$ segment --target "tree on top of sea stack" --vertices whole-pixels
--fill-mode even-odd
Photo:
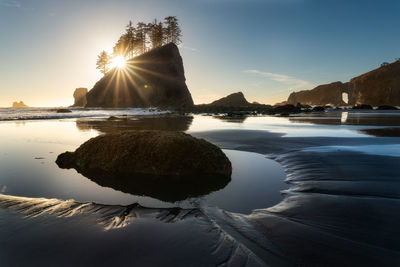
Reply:
[[[135,27],[132,21],[129,21],[124,32],[120,37],[113,47],[113,54],[108,56],[107,61],[104,53],[107,53],[103,50],[99,57],[97,70],[98,68],[104,74],[109,71],[108,67],[113,60],[118,57],[122,57],[125,60],[141,55],[149,51],[167,44],[173,43],[178,46],[181,42],[182,33],[176,16],[167,16],[163,22],[158,22],[156,18],[152,23],[138,22]]]
[[[99,69],[102,74],[103,72],[104,76],[108,71],[108,67],[110,63],[110,57],[107,52],[103,50],[98,56],[97,63],[96,62],[97,66],[96,69]]]
[[[152,23],[148,25],[150,34],[149,33],[150,41],[153,48],[162,46],[165,42],[165,37],[164,35],[165,31],[161,22],[159,22],[155,19]]]
[[[181,42],[181,30],[178,23],[178,19],[174,16],[170,16],[165,18],[165,23],[167,26],[165,29],[166,41],[167,43],[171,42],[177,44],[175,45],[179,45]]]

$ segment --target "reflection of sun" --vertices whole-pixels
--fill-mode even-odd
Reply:
[[[118,56],[114,58],[111,61],[111,68],[116,68],[114,67],[121,68],[125,67],[125,61],[124,57],[120,56]]]

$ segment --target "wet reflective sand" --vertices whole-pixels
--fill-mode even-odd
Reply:
[[[382,265],[400,265],[399,200],[400,158],[394,148],[400,146],[400,137],[377,137],[363,133],[364,129],[381,129],[399,127],[398,120],[400,113],[348,113],[345,119],[341,114],[308,114],[295,117],[248,117],[241,122],[199,115],[180,118],[176,127],[198,137],[204,138],[224,149],[233,164],[234,178],[224,189],[196,198],[170,203],[143,196],[136,196],[98,185],[72,170],[58,170],[54,162],[56,155],[67,150],[74,150],[80,143],[102,132],[130,129],[132,123],[124,121],[110,123],[99,119],[28,122],[24,124],[1,123],[0,139],[2,150],[1,158],[0,237],[1,242],[0,261],[1,265],[18,265],[32,263],[51,265],[55,262],[70,265],[125,263],[153,265],[165,264],[207,266],[222,264],[235,264],[241,266],[323,265],[327,266]],[[157,128],[160,124],[147,121],[142,124]],[[140,128],[140,119],[134,118],[134,129]],[[359,122],[346,123],[357,116]],[[130,205],[136,201],[142,205]],[[24,257],[18,257],[22,250]],[[85,126],[83,131],[78,124]]]

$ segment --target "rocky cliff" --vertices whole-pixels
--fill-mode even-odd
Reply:
[[[374,106],[385,105],[400,106],[400,60],[399,60],[391,64],[385,65],[379,68],[354,78],[350,80],[352,87],[351,93],[349,95],[349,100],[354,104],[368,104]]]
[[[330,84],[326,84],[318,86],[311,90],[306,90],[298,92],[291,93],[288,99],[287,103],[295,105],[298,103],[309,105],[321,105],[332,104],[338,106],[346,105],[342,98],[342,92],[348,93],[350,84],[349,83],[335,82]]]
[[[379,68],[354,78],[347,83],[337,82],[318,86],[314,89],[291,93],[287,101],[290,104],[295,104],[299,103],[313,105],[324,105],[328,104],[341,105],[346,105],[342,98],[343,92],[348,94],[348,105],[367,104],[374,106],[387,105],[400,106],[400,61],[395,61],[397,62],[382,66]]]
[[[125,67],[120,69],[114,68],[95,84],[95,86],[86,94],[87,102],[86,107],[148,107],[152,106],[172,108],[189,107],[193,106],[193,101],[190,93],[185,83],[183,62],[179,52],[178,47],[171,43],[148,52],[132,59],[127,62]]]
[[[88,92],[87,88],[77,88],[74,92],[73,97],[74,95],[74,102],[73,106],[78,106],[82,107],[86,106],[87,103],[86,96]]]
[[[249,106],[251,105],[245,98],[242,92],[236,92],[238,93],[234,93],[222,98],[212,102],[212,103],[208,104],[211,106],[217,106],[224,107],[222,106],[229,107],[236,107]]]

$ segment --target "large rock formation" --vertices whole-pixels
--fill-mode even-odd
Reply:
[[[125,67],[120,69],[114,68],[95,84],[95,86],[86,94],[87,102],[86,107],[108,107],[112,108],[119,107],[148,107],[153,106],[171,108],[189,107],[193,106],[193,101],[190,93],[185,83],[184,69],[182,60],[178,48],[175,44],[171,43],[155,49],[132,59],[127,62]]]
[[[350,83],[334,82],[334,83],[317,86],[317,87],[311,90],[306,90],[298,92],[291,93],[286,103],[295,105],[298,103],[309,105],[321,105],[332,104],[338,106],[347,105],[342,98],[342,93],[349,93],[349,89]]]
[[[391,64],[385,65],[377,69],[351,79],[352,89],[349,95],[349,101],[355,104],[368,104],[374,106],[385,105],[400,106],[400,60],[399,60]]]
[[[255,112],[260,113],[267,113],[269,114],[272,110],[272,106],[268,105],[260,104],[256,102],[253,103],[249,103],[244,96],[242,92],[238,92],[229,95],[225,97],[219,99],[209,104],[196,105],[190,109],[188,109],[189,112],[198,113],[226,113],[230,116],[241,116],[246,115],[255,114]]]
[[[230,180],[232,169],[231,163],[220,148],[202,139],[198,139],[182,132],[166,131],[125,131],[127,132],[110,133],[93,138],[83,144],[74,152],[66,152],[59,155],[56,162],[60,168],[73,168],[98,184],[111,187],[129,193],[152,196],[165,201],[174,201],[205,194],[223,188]]]
[[[341,105],[347,104],[342,99],[342,93],[348,93],[348,105],[367,104],[374,106],[387,105],[396,106],[400,106],[400,60],[390,64],[384,65],[379,68],[354,78],[346,83],[337,82],[318,86],[314,89],[291,93],[288,99],[287,103],[291,104],[295,104],[299,103],[313,105],[324,105],[328,104]]]
[[[12,108],[28,108],[28,106],[22,101],[19,102],[15,101],[14,103],[13,101]]]
[[[74,97],[74,102],[73,106],[83,107],[86,106],[87,103],[86,96],[88,92],[87,88],[76,88],[73,95]]]
[[[66,167],[74,167],[81,170],[101,170],[109,172],[131,174],[138,173],[164,176],[168,175],[177,176],[201,174],[206,175],[222,175],[230,177],[231,173],[231,164],[229,160],[219,148],[212,144],[202,139],[198,139],[182,132],[166,131],[158,131],[145,130],[141,131],[133,131],[105,134],[91,139],[83,144],[73,153],[67,152],[60,155],[57,160],[60,165]]]
[[[249,106],[251,105],[245,98],[242,92],[236,92],[238,93],[234,93],[215,101],[214,101],[208,105],[212,106],[229,107],[238,107]]]

